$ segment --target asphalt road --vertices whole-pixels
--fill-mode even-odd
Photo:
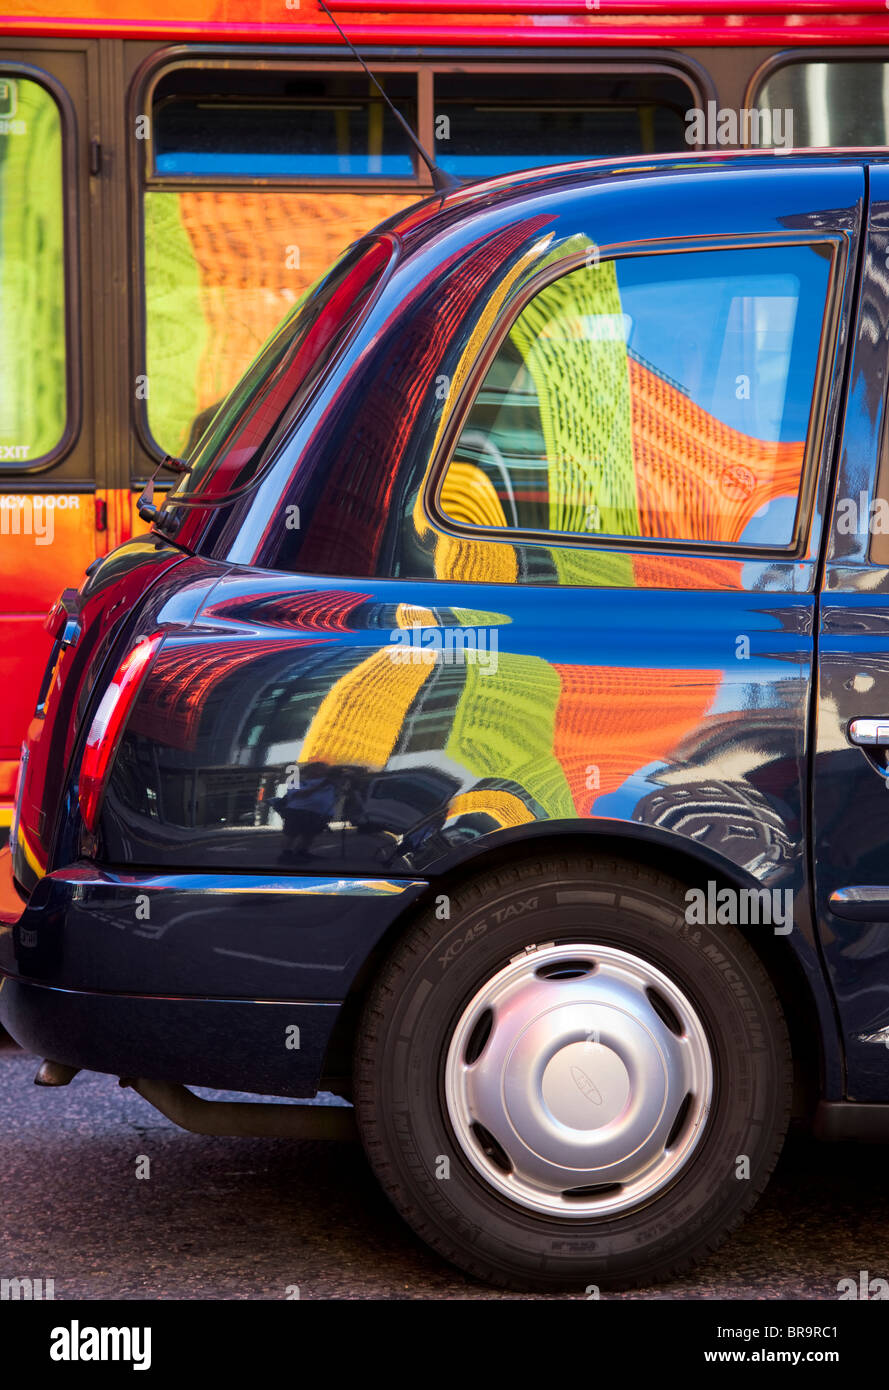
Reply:
[[[32,1085],[38,1060],[0,1039],[0,1277],[53,1278],[56,1298],[276,1300],[291,1297],[297,1284],[300,1299],[494,1299],[511,1297],[469,1281],[419,1244],[379,1193],[358,1145],[196,1137],[180,1131],[113,1078],[81,1073],[68,1087],[50,1090]],[[798,1137],[790,1141],[770,1187],[752,1219],[695,1275],[666,1286],[607,1298],[837,1299],[837,1281],[861,1272],[889,1279],[889,1187],[886,1182],[887,1149],[882,1146],[822,1146]],[[150,1178],[136,1179],[137,1161],[142,1154],[150,1159]]]

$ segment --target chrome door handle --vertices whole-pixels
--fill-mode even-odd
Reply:
[[[889,719],[858,718],[851,721],[847,733],[850,742],[858,746],[868,746],[889,747]]]

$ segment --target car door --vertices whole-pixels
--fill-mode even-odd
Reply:
[[[845,1040],[848,1098],[860,1101],[889,1102],[889,717],[889,461],[886,432],[889,234],[889,169],[876,165],[870,169],[870,207],[854,351],[821,594],[818,636],[818,687],[814,727],[813,826],[814,880],[821,937]]]

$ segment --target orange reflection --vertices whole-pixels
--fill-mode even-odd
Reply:
[[[618,789],[635,772],[646,765],[668,758],[686,735],[699,726],[716,695],[723,674],[718,670],[666,670],[659,668],[592,667],[554,665],[561,687],[556,713],[553,751],[566,775],[577,814],[586,816],[596,799]]]
[[[727,426],[653,370],[628,356],[634,465],[642,536],[738,543],[752,516],[769,502],[797,493],[803,461],[804,441],[767,442]]]

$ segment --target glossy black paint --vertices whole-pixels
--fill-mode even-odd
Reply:
[[[4,1024],[22,1046],[38,1055],[65,1058],[69,1065],[131,1078],[149,1074],[152,1079],[180,1081],[186,1071],[192,1085],[295,1097],[314,1095],[339,1011],[339,1003],[203,998],[96,993],[46,987],[30,981],[6,977],[1,995]],[[293,1028],[298,1028],[298,1047],[293,1046]]]
[[[182,993],[189,979],[201,996],[321,1001],[341,1001],[347,994],[368,952],[401,914],[419,899],[425,884],[422,880],[309,878],[253,874],[128,874],[101,870],[85,862],[44,878],[30,899],[27,912],[0,940],[0,969],[43,984],[73,990],[158,995]]]
[[[118,549],[98,567],[91,566],[75,603],[79,633],[76,645],[65,647],[62,631],[49,659],[36,710],[27,734],[27,772],[19,812],[19,833],[12,845],[15,878],[29,892],[48,869],[54,846],[67,830],[59,814],[71,775],[87,709],[112,656],[131,632],[139,610],[145,623],[152,621],[144,598],[157,587],[158,602],[169,602],[168,619],[173,627],[187,624],[191,615],[176,607],[176,597],[189,578],[197,581],[189,588],[196,601],[206,591],[208,575],[215,579],[221,567],[187,556],[158,537],[146,537]]]
[[[830,894],[889,882],[884,846],[889,793],[868,755],[845,741],[850,717],[889,714],[889,566],[874,566],[859,538],[840,535],[832,512],[843,496],[872,491],[882,448],[888,324],[886,170],[821,156],[669,161],[502,180],[422,205],[387,226],[400,247],[397,264],[344,356],[314,395],[253,489],[221,508],[174,495],[163,523],[171,537],[123,548],[82,589],[83,653],[65,669],[32,740],[15,868],[20,894],[0,915],[12,929],[0,937],[0,1016],[58,1060],[202,1084],[294,1094],[318,1084],[325,1041],[288,1059],[248,1056],[273,1045],[274,1029],[217,1055],[202,1040],[200,1017],[280,1019],[292,1007],[332,1021],[375,948],[396,930],[420,896],[443,893],[455,873],[545,844],[621,847],[625,854],[676,864],[692,882],[775,889],[792,895],[795,930],[767,945],[787,958],[806,1006],[825,1099],[889,1100],[889,1052],[872,1039],[889,1028],[889,926],[831,913]],[[569,266],[592,240],[603,254],[773,242],[823,241],[834,260],[802,527],[793,553],[765,558],[698,545],[464,536],[437,516],[432,500],[439,449],[460,409],[460,391],[441,402],[435,378],[468,376],[494,329],[547,266]],[[107,789],[97,845],[81,834],[75,799],[79,744],[109,671],[138,633],[166,634],[131,715]],[[486,634],[486,663],[448,661],[446,644],[469,628]],[[445,647],[438,660],[392,659],[415,624]],[[866,248],[860,238],[868,179],[875,188]],[[141,1068],[133,1015],[150,1022]],[[833,497],[832,470],[839,435],[843,451]]]
[[[886,1100],[889,1077],[889,774],[884,750],[854,747],[848,742],[847,728],[855,717],[881,717],[889,708],[889,553],[883,540],[867,528],[848,531],[839,521],[843,499],[856,501],[859,520],[878,496],[886,496],[886,400],[889,318],[886,275],[889,262],[889,179],[883,166],[870,170],[871,204],[860,295],[859,318],[849,379],[848,398],[820,608],[819,675],[814,756],[814,877],[817,907],[827,965],[843,1027],[850,1098],[865,1101]],[[870,911],[865,916],[860,903],[855,916],[833,910],[830,899],[837,893],[847,901],[861,896],[859,888],[870,889]]]

